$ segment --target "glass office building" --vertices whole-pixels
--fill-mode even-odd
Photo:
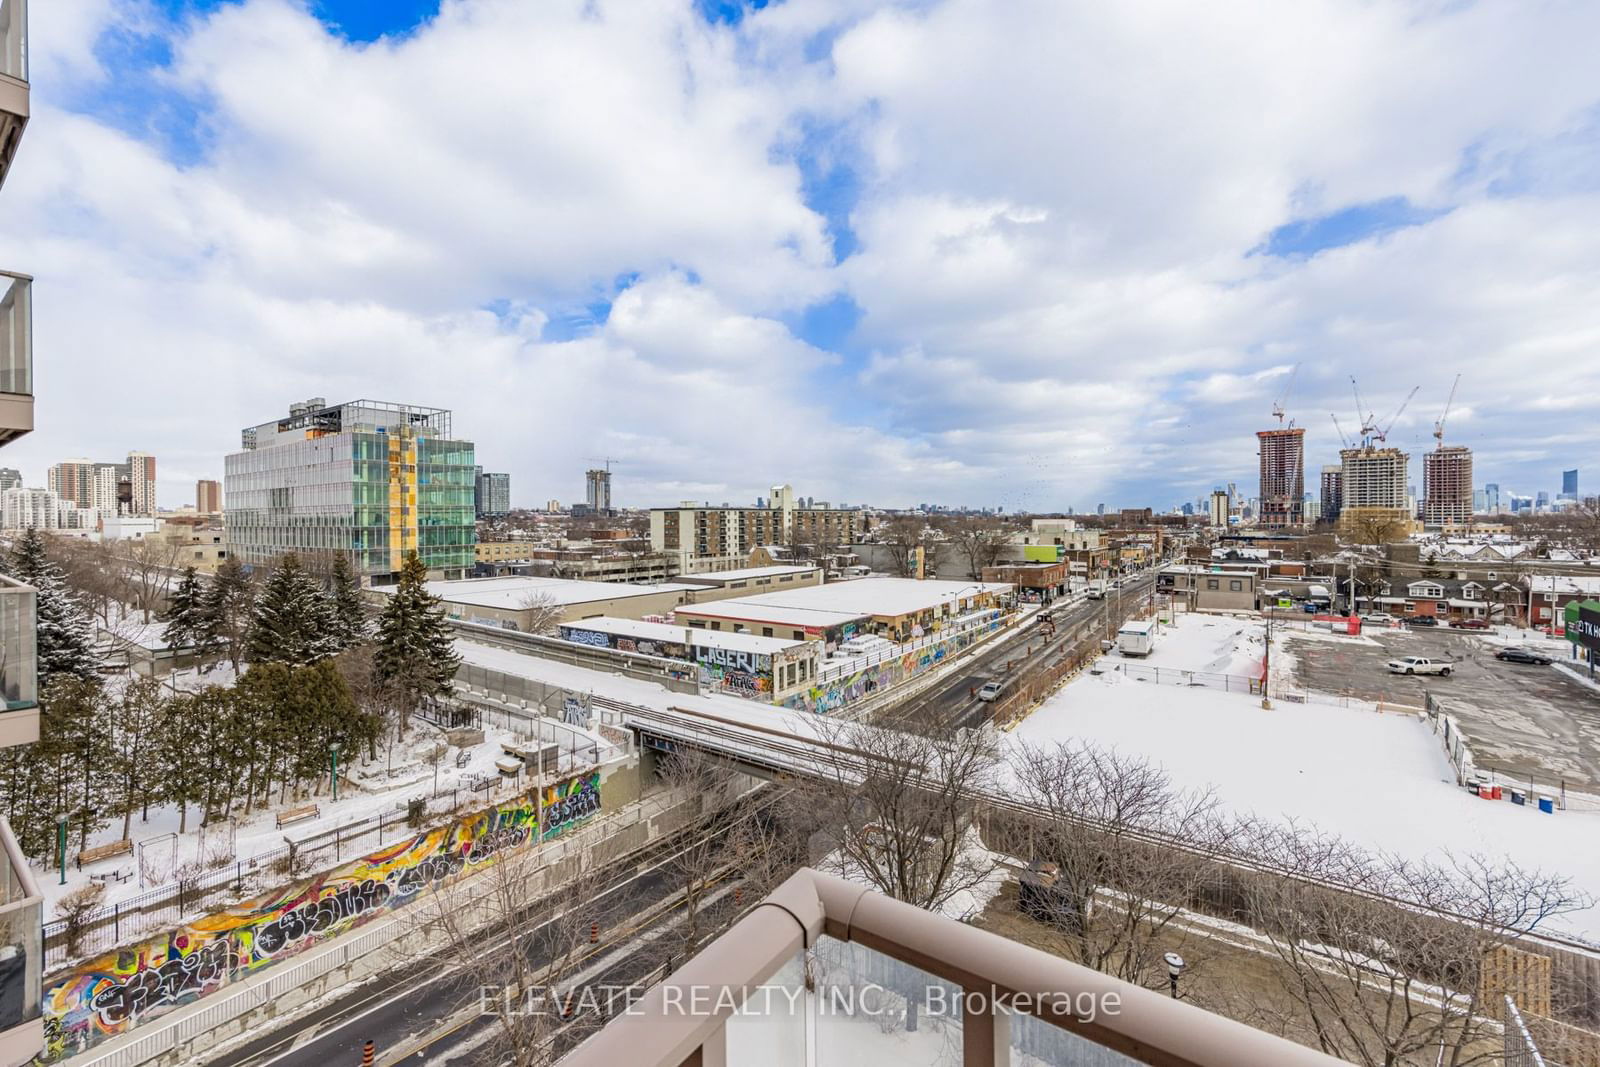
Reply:
[[[448,410],[363,400],[331,406],[316,398],[292,406],[287,417],[242,430],[242,450],[227,457],[225,466],[226,528],[229,551],[244,564],[263,568],[288,551],[308,558],[345,553],[360,574],[384,583],[399,571],[406,553],[415,549],[431,573],[450,579],[471,571],[475,553],[474,444],[453,438]]]

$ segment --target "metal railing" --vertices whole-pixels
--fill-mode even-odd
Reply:
[[[825,1003],[817,978],[819,952],[840,959],[836,946],[849,945],[915,967],[908,977],[922,981],[924,1001],[937,993],[953,1024],[943,1035],[944,1046],[969,1067],[1012,1063],[1016,1019],[1029,1017],[1071,1035],[1087,1045],[1142,1062],[1180,1067],[1313,1067],[1339,1063],[1325,1054],[969,925],[956,922],[814,870],[801,869],[740,921],[564,1059],[570,1067],[608,1067],[622,1063],[659,1066],[750,1062],[758,1046],[775,1040],[825,1065],[829,1044],[820,1035],[837,1003]],[[909,1030],[916,1026],[918,992],[895,989],[895,1004]],[[910,1062],[907,1050],[887,1061]],[[860,1010],[876,1015],[863,998]],[[868,976],[865,983],[889,993]]]
[[[1546,1063],[1532,1037],[1512,997],[1505,996],[1504,1038],[1504,1067],[1546,1067]]]

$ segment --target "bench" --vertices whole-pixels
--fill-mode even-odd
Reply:
[[[81,850],[77,857],[77,865],[80,870],[87,864],[91,864],[105,859],[132,854],[133,846],[131,839],[124,838],[110,843]]]
[[[310,819],[314,819],[320,817],[320,807],[315,803],[279,812],[276,817],[277,828],[281,829],[285,826]]]

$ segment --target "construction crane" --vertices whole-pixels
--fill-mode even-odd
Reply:
[[[1445,424],[1461,377],[1459,372],[1455,377],[1445,406],[1440,416],[1435,422],[1432,434],[1436,441],[1436,447],[1442,448]]]
[[[1374,440],[1386,442],[1389,431],[1421,387],[1415,385],[1400,406],[1381,429],[1377,430],[1373,435]]]
[[[1341,425],[1338,420],[1336,415],[1329,413],[1332,420],[1340,437],[1342,443],[1345,449],[1349,449],[1353,447],[1350,440],[1343,430]]]
[[[1355,377],[1352,375],[1350,379],[1356,404],[1356,413],[1358,417],[1358,434],[1364,448],[1370,444],[1371,435],[1375,427],[1373,420],[1374,413],[1368,411],[1363,403]]]
[[[1272,408],[1272,414],[1278,421],[1281,429],[1286,413],[1286,404],[1294,383],[1300,364],[1296,363],[1293,367],[1282,394],[1274,402]],[[1291,418],[1288,425],[1291,430],[1294,426],[1294,422]]]
[[[606,465],[604,468],[609,475],[611,469],[611,465],[615,462],[623,462],[623,460],[614,459],[610,457],[585,457],[586,461],[593,462],[602,462]]]

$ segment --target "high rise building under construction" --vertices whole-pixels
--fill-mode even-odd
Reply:
[[[1258,431],[1260,474],[1259,500],[1260,508],[1258,523],[1261,527],[1278,529],[1299,527],[1305,524],[1304,503],[1304,429],[1292,428]]]
[[[1424,455],[1425,497],[1423,507],[1423,518],[1426,525],[1443,527],[1464,526],[1470,522],[1473,511],[1472,451],[1466,446],[1440,446]]]

